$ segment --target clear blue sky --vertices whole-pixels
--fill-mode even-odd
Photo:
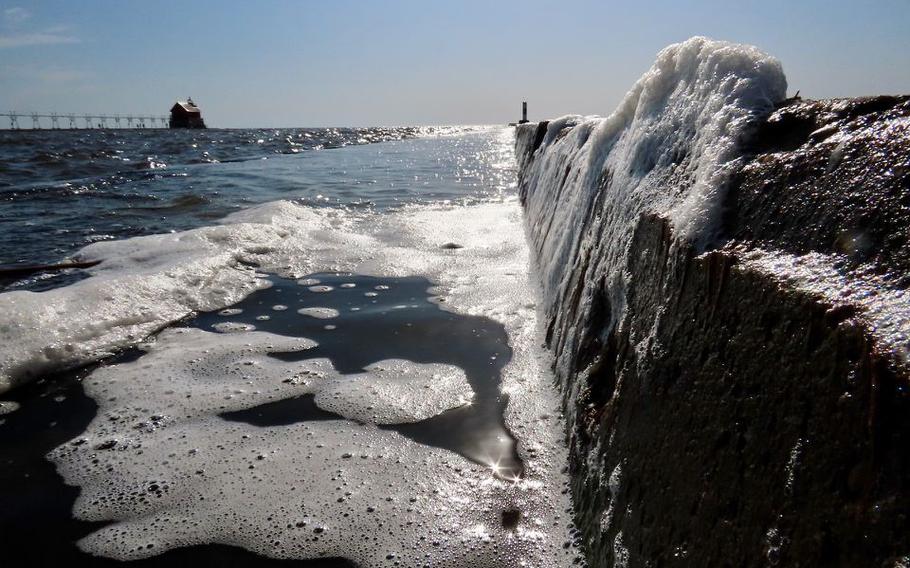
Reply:
[[[701,0],[688,2],[601,1],[345,1],[91,1],[0,0],[0,108],[29,111],[165,113],[174,99],[191,95],[203,108],[208,123],[221,127],[494,123],[516,120],[521,100],[528,99],[532,120],[569,113],[608,114],[664,45],[698,35],[757,45],[782,60],[792,91],[814,98],[910,92],[910,0],[761,1],[751,2]]]

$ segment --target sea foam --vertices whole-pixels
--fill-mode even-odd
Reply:
[[[500,509],[535,498],[526,488],[478,474],[483,468],[449,452],[425,447],[371,425],[396,420],[417,420],[463,402],[470,392],[462,373],[447,366],[394,361],[380,362],[361,375],[342,377],[325,358],[287,364],[271,357],[269,353],[305,351],[316,346],[312,341],[255,332],[226,335],[179,327],[160,333],[155,342],[142,346],[148,353],[134,361],[101,367],[85,380],[85,391],[99,403],[98,414],[84,434],[49,455],[68,483],[83,487],[73,511],[81,520],[116,520],[78,543],[87,552],[126,560],[146,557],[174,547],[215,542],[233,544],[273,557],[309,558],[335,556],[351,558],[364,566],[377,564],[389,554],[404,561],[436,564],[444,560],[458,566],[495,565],[498,555],[523,555],[541,545],[534,531],[513,533],[509,538],[495,526]],[[266,428],[224,420],[221,415],[266,403],[315,393],[317,403],[358,422],[340,419]],[[490,525],[482,536],[472,532],[479,523]],[[372,402],[368,412],[363,404],[365,397]],[[375,535],[379,543],[359,535]]]
[[[209,543],[230,543],[269,556],[287,558],[348,557],[363,566],[385,565],[388,556],[404,565],[498,566],[570,564],[577,556],[564,514],[572,505],[563,492],[565,452],[560,440],[558,405],[553,395],[534,310],[537,294],[527,272],[528,254],[518,201],[510,200],[473,206],[421,206],[385,214],[309,208],[287,202],[268,203],[227,218],[222,224],[180,233],[104,243],[83,250],[85,258],[105,259],[88,280],[39,294],[17,292],[0,296],[15,312],[16,327],[36,330],[23,337],[11,332],[3,349],[8,373],[38,360],[48,369],[91,361],[122,346],[138,343],[147,353],[132,361],[100,366],[85,378],[84,387],[100,408],[85,433],[50,454],[65,482],[82,488],[73,512],[78,519],[113,521],[79,542],[91,554],[124,559],[147,557],[175,547]],[[142,344],[143,337],[197,310],[221,310],[268,284],[264,272],[296,279],[321,271],[349,272],[387,277],[423,275],[438,284],[432,291],[441,309],[496,319],[508,332],[512,358],[502,371],[502,390],[510,396],[504,417],[525,466],[523,479],[511,481],[495,476],[496,456],[481,465],[450,451],[424,445],[380,426],[419,421],[474,400],[462,369],[386,359],[342,379],[326,358],[286,364],[268,354],[313,349],[314,342],[232,327],[232,334],[200,329],[166,329]],[[339,418],[265,427],[227,418],[232,413],[301,396],[313,396],[316,404]],[[521,511],[518,526],[503,526],[503,511]],[[66,343],[74,346],[65,357],[46,347]],[[458,241],[465,248],[454,253],[439,244]],[[235,314],[227,311],[218,324],[231,324]],[[121,323],[137,312],[144,316],[128,326]]]

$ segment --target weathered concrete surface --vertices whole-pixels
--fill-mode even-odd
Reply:
[[[893,272],[901,288],[910,284],[910,234],[907,223],[910,206],[910,97],[878,97],[835,101],[797,102],[780,109],[758,128],[750,149],[759,154],[736,175],[732,183],[728,206],[727,236],[751,243],[769,243],[774,248],[798,254],[811,251],[844,253],[853,264],[872,262],[881,272]]]
[[[842,101],[792,101],[757,126],[749,148],[753,154],[731,178],[722,231],[715,246],[702,255],[674,240],[668,221],[648,214],[637,221],[628,268],[631,279],[624,318],[610,334],[601,333],[612,309],[605,291],[583,317],[549,314],[551,347],[558,353],[570,348],[571,369],[559,377],[567,398],[574,495],[578,523],[591,566],[768,566],[905,566],[910,560],[910,401],[905,353],[879,342],[858,301],[848,296],[836,302],[809,291],[795,289],[744,262],[751,250],[836,254],[844,270],[860,268],[894,291],[910,287],[910,101],[906,96]],[[518,129],[522,173],[533,160],[541,128],[533,124]],[[574,310],[570,288],[560,309]],[[575,258],[576,271],[590,260]],[[569,285],[582,287],[582,274]]]

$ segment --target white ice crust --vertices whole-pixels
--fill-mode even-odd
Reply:
[[[750,123],[785,97],[786,81],[779,61],[755,48],[697,37],[661,50],[652,68],[640,78],[614,112],[605,118],[568,116],[551,121],[532,162],[525,164],[526,207],[532,247],[541,273],[544,302],[549,313],[557,313],[569,281],[584,272],[584,287],[577,310],[569,310],[583,318],[599,288],[606,288],[612,310],[605,334],[623,318],[628,277],[626,270],[633,230],[644,213],[653,213],[669,219],[675,238],[703,247],[710,243],[715,231],[725,178],[740,156],[740,144]],[[532,137],[524,136],[518,149],[519,160],[528,160]],[[609,181],[607,193],[598,197],[598,189]],[[590,266],[576,266],[589,258]],[[573,352],[570,344],[563,352]]]

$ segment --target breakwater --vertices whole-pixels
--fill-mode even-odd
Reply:
[[[519,182],[532,249],[543,286],[545,323],[566,412],[576,517],[591,566],[897,565],[910,548],[906,467],[910,422],[907,404],[910,254],[906,231],[910,211],[910,98],[894,97],[822,101],[786,100],[786,81],[778,61],[753,48],[696,38],[665,49],[613,114],[605,118],[572,116],[517,127]]]

